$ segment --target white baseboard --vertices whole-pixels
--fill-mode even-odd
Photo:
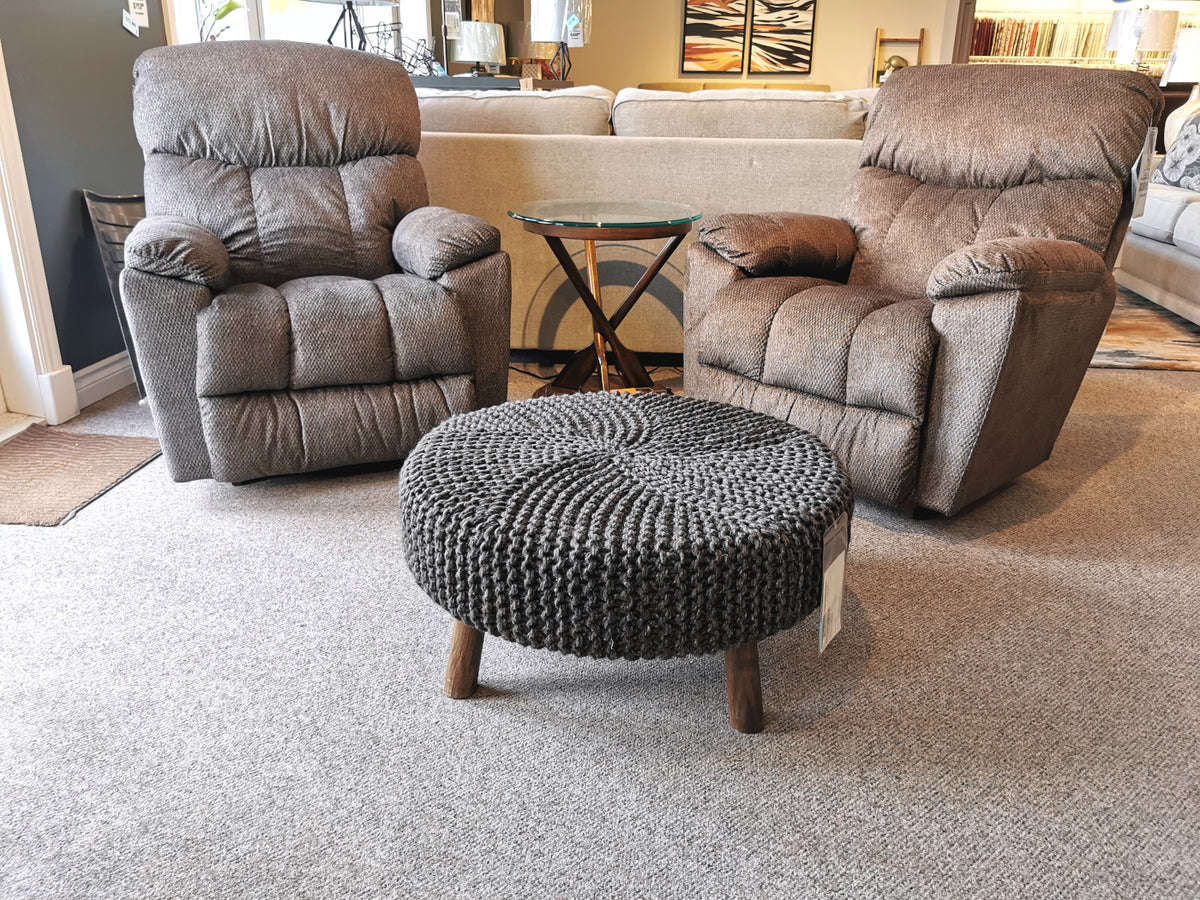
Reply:
[[[42,413],[49,425],[61,424],[77,416],[80,410],[74,377],[70,366],[62,365],[55,369],[37,376],[42,403]]]
[[[106,359],[102,360],[75,373],[74,380],[80,410],[135,382],[134,374],[127,352],[123,351]]]

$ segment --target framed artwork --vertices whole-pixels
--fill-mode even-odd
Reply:
[[[685,0],[683,39],[682,72],[741,72],[744,66],[747,16],[747,0]]]
[[[749,72],[754,73],[809,73],[811,68],[816,0],[753,0],[753,15],[751,31]]]

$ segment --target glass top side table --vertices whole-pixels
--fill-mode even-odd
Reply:
[[[575,199],[561,199],[526,203],[509,211],[510,216],[521,221],[528,232],[542,235],[591,314],[593,321],[593,346],[579,350],[553,381],[536,392],[534,396],[581,391],[598,365],[600,390],[611,390],[608,353],[610,349],[620,386],[628,388],[651,388],[654,383],[636,355],[622,344],[615,331],[701,215],[700,211],[682,204],[641,200],[622,201]],[[667,242],[610,319],[599,305],[600,287],[595,243],[599,241],[646,240],[668,238]],[[565,238],[583,240],[589,280],[587,284],[561,241]]]

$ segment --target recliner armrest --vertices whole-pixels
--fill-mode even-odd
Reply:
[[[492,254],[500,250],[500,233],[498,229],[477,217],[440,207],[424,207],[414,210],[403,217],[394,230],[392,244],[393,256],[401,269],[426,279],[436,280],[447,272]]]
[[[796,213],[770,213],[766,214],[722,214],[703,219],[698,229],[698,240],[724,259],[755,277],[786,275],[807,275],[845,281],[858,245],[853,229],[842,220],[830,217]]]
[[[1107,264],[1099,254],[1074,241],[1032,237],[1010,237],[970,244],[944,258],[931,272],[926,288],[928,296],[934,301],[989,292],[1015,290],[1089,291],[1103,283],[1108,277]]]
[[[183,218],[172,216],[150,216],[139,222],[127,237],[124,246],[125,267],[161,276],[191,282],[219,291],[228,286],[230,274],[230,257],[227,249],[218,237],[210,231]]]

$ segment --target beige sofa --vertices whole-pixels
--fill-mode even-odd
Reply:
[[[590,321],[542,237],[528,233],[506,213],[526,201],[574,196],[605,199],[651,198],[691,204],[705,214],[784,210],[833,215],[857,167],[870,92],[837,93],[731,90],[684,93],[627,89],[615,96],[599,87],[586,87],[543,93],[521,92],[418,91],[423,133],[419,159],[425,171],[432,203],[476,215],[498,226],[513,263],[512,348],[574,350],[590,342]],[[629,347],[640,351],[681,353],[685,247],[678,251],[618,332]],[[613,311],[656,253],[661,242],[617,242],[598,245],[604,308]],[[570,248],[582,263],[582,244],[571,244]]]
[[[1133,220],[1122,251],[1119,267],[1114,273],[1117,283],[1200,325],[1200,192],[1153,183],[1149,188],[1144,214]]]

